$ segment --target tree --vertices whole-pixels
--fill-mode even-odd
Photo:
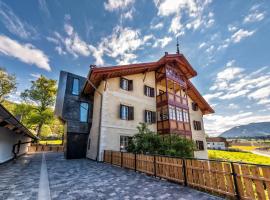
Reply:
[[[46,124],[50,123],[53,119],[53,112],[51,108],[54,104],[56,95],[56,80],[49,79],[43,76],[41,76],[35,81],[31,81],[32,84],[30,89],[28,89],[21,93],[21,97],[25,102],[34,104],[33,105],[34,111],[29,119],[30,119],[29,123],[36,124],[37,124],[37,136],[40,136],[41,130],[43,125]]]
[[[191,157],[193,156],[193,152],[195,148],[194,142],[192,140],[181,137],[180,136],[175,134],[166,136],[161,136],[156,133],[152,131],[148,128],[147,124],[141,122],[137,128],[138,129],[138,133],[134,135],[127,148],[128,152],[148,154],[155,154],[175,156],[186,157]]]
[[[12,75],[8,74],[4,68],[0,68],[0,103],[3,103],[4,100],[8,95],[16,90],[16,79],[15,75]]]

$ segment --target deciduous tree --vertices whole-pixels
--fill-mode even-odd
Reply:
[[[0,68],[0,103],[3,103],[4,100],[8,95],[16,90],[16,79],[15,75],[12,75],[8,74],[4,68]]]

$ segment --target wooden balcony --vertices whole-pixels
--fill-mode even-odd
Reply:
[[[176,106],[183,108],[188,109],[188,103],[187,98],[182,97],[172,93],[166,92],[168,93],[164,92],[166,93],[161,94],[156,97],[157,105],[157,107],[164,105],[168,105],[168,104]]]

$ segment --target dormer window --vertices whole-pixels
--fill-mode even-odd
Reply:
[[[120,78],[120,88],[124,89],[122,90],[132,91],[133,89],[133,80],[129,80],[124,78]]]
[[[73,79],[72,88],[72,95],[79,95],[79,79],[75,78]]]

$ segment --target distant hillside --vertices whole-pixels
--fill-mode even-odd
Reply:
[[[270,122],[262,122],[258,123],[251,123],[246,125],[242,125],[234,127],[224,132],[220,135],[221,137],[230,138],[239,137],[237,138],[246,137],[254,137],[269,136],[270,134]]]

